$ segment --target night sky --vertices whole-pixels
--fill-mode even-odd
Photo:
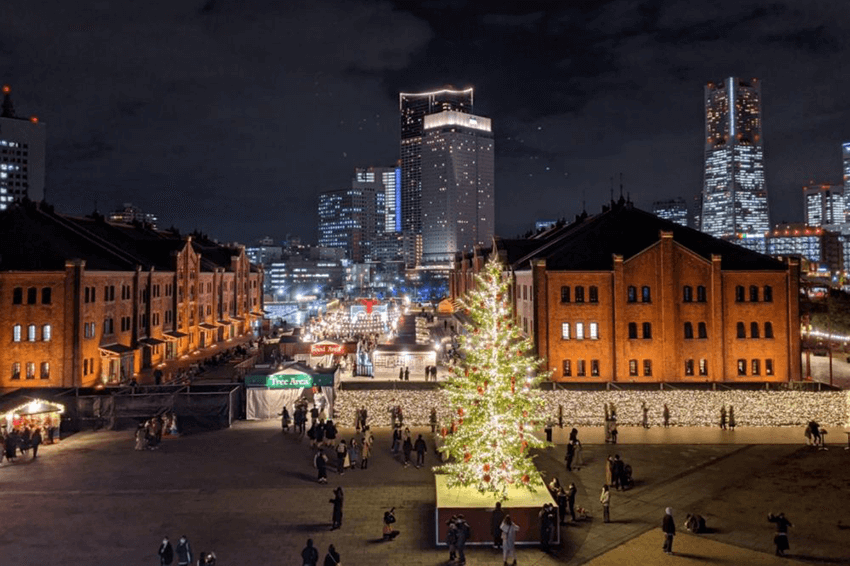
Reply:
[[[281,240],[288,233],[315,242],[317,193],[349,186],[355,166],[393,165],[399,154],[398,91],[475,86],[475,113],[493,118],[495,132],[497,233],[509,238],[530,228],[537,219],[575,215],[585,206],[593,213],[609,198],[610,177],[624,175],[625,188],[637,205],[648,209],[652,200],[680,196],[691,202],[703,185],[704,84],[731,76],[761,79],[767,182],[772,222],[802,220],[801,186],[809,181],[841,182],[841,142],[850,140],[849,9],[842,1],[735,1],[471,2],[209,0],[205,1],[5,0],[0,26],[0,82],[11,85],[17,115],[36,115],[48,125],[48,200],[68,213],[105,212],[130,201],[185,231],[197,228],[223,240],[247,242],[267,234]]]

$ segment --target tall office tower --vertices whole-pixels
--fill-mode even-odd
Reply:
[[[843,152],[843,179],[845,188],[850,187],[850,142],[848,142],[843,144],[842,148]]]
[[[422,263],[447,263],[452,261],[457,251],[471,251],[474,245],[490,245],[494,234],[494,142],[490,119],[456,111],[447,111],[425,116],[421,163]]]
[[[473,108],[473,88],[462,90],[454,90],[446,89],[422,93],[400,93],[399,97],[401,136],[400,146],[401,168],[401,226],[409,253],[405,253],[405,263],[411,267],[417,265],[420,259],[417,255],[421,249],[417,242],[421,241],[422,227],[421,204],[421,153],[424,130],[424,116],[447,111],[471,113]]]
[[[812,184],[803,187],[804,197],[805,225],[812,227],[817,227],[828,225],[844,224],[846,220],[848,211],[844,185]]]
[[[2,86],[3,102],[0,111],[0,210],[6,209],[11,202],[27,198],[34,201],[44,200],[45,161],[45,125],[39,122],[38,117],[20,118],[16,116],[11,99],[11,90],[9,86]]]
[[[652,212],[657,216],[684,226],[688,226],[688,209],[686,201],[680,197],[672,199],[652,202]]]
[[[379,226],[377,228],[378,233],[392,233],[401,231],[401,223],[398,208],[398,204],[400,200],[401,170],[399,166],[394,167],[380,167],[356,168],[354,180],[352,184],[352,188],[374,188],[377,192],[377,210]]]
[[[702,209],[703,195],[702,190],[694,197],[693,220],[693,227],[697,230],[701,230]]]
[[[705,89],[706,128],[704,184],[701,220],[701,230],[712,236],[729,239],[763,253],[765,235],[769,228],[767,192],[765,184],[761,112],[761,92],[758,80],[746,81],[731,77],[721,84],[708,84]]]
[[[348,258],[357,263],[363,262],[371,255],[371,249],[377,235],[377,192],[374,187],[353,188],[323,192],[319,196],[319,219],[318,228],[319,232],[318,245],[323,247],[344,249]]]

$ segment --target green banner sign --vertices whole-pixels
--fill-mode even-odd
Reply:
[[[320,374],[313,376],[306,374],[282,374],[260,375],[252,375],[246,376],[245,381],[246,385],[250,387],[266,387],[270,389],[309,388],[311,387],[333,386],[333,374]]]

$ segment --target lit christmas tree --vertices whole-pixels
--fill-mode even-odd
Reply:
[[[535,373],[543,362],[531,355],[533,345],[515,324],[509,299],[509,284],[503,279],[500,264],[491,259],[477,279],[478,286],[460,303],[472,320],[466,327],[467,334],[460,337],[460,346],[465,356],[443,388],[453,411],[452,422],[440,432],[444,436],[443,455],[448,462],[434,469],[448,475],[448,487],[472,487],[483,493],[492,493],[498,501],[506,500],[509,485],[533,490],[543,486],[530,453],[532,449],[546,447],[547,443],[535,437],[531,432],[543,423],[543,402],[537,384],[547,376]]]

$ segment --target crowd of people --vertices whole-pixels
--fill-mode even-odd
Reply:
[[[15,462],[18,456],[28,456],[31,449],[33,460],[37,457],[39,446],[43,443],[52,444],[56,436],[57,428],[49,418],[42,423],[33,419],[23,418],[12,429],[7,431],[5,426],[0,433],[0,464],[4,458],[10,463]]]
[[[166,412],[151,418],[139,424],[135,433],[135,450],[153,450],[158,449],[163,437],[178,434],[177,421],[176,415],[172,412]]]
[[[182,535],[175,547],[172,545],[168,537],[164,537],[158,549],[158,555],[161,566],[169,566],[176,561],[177,566],[215,566],[216,562],[216,556],[214,552],[202,552],[198,555],[197,562],[193,562],[194,557],[191,545],[186,536]]]

